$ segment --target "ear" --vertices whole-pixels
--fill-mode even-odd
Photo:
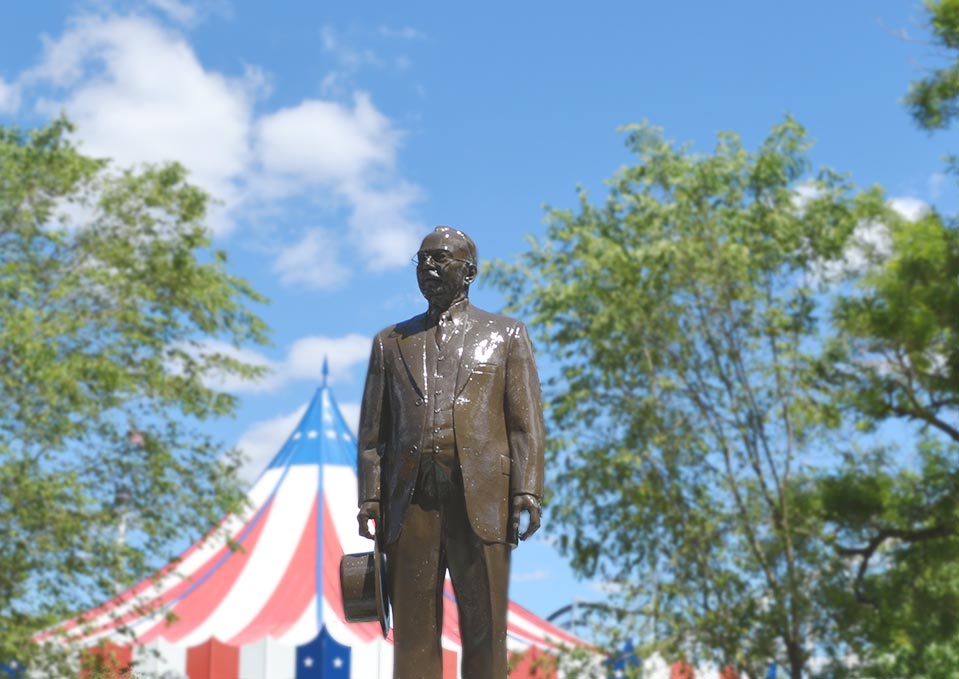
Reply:
[[[467,274],[464,278],[464,280],[467,284],[471,284],[475,280],[477,272],[477,268],[474,264],[470,264]]]

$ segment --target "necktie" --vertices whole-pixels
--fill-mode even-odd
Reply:
[[[436,343],[439,348],[443,348],[452,336],[453,330],[453,325],[451,316],[449,311],[445,311],[440,314],[437,324],[435,335],[436,339]]]

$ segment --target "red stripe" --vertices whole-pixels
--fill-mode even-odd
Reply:
[[[455,594],[450,580],[444,580],[444,586],[443,609],[443,627],[442,634],[450,641],[461,646],[462,642],[459,624]]]
[[[276,638],[282,636],[302,615],[316,595],[316,584],[315,580],[317,552],[317,520],[318,498],[315,498],[297,547],[278,585],[263,608],[249,625],[227,642],[231,645],[240,646],[254,642],[268,634]]]
[[[557,675],[555,658],[544,653],[532,645],[527,651],[511,654],[511,663],[514,667],[509,674],[509,679],[555,679]]]
[[[526,609],[511,601],[509,604],[509,611],[514,614],[523,619],[539,630],[542,635],[544,640],[548,636],[551,640],[560,641],[573,646],[589,646],[584,641],[576,637],[556,626],[536,616]],[[514,631],[518,635],[529,637],[530,633],[523,628],[514,627],[510,627],[510,631]]]
[[[322,592],[323,598],[340,620],[345,622],[345,614],[343,610],[339,570],[340,561],[344,553],[325,498],[323,502],[323,566],[322,575],[323,587]],[[368,623],[350,623],[350,630],[358,637],[365,642],[371,641],[381,635],[378,621]]]
[[[164,577],[170,574],[177,566],[181,564],[206,542],[210,537],[226,523],[233,518],[233,515],[229,515],[218,523],[217,527],[208,532],[191,546],[177,558],[150,577],[145,579],[136,585],[98,606],[85,612],[76,618],[66,621],[55,628],[38,634],[33,638],[37,641],[49,640],[53,635],[66,633],[80,625],[86,624],[98,617],[129,602],[155,586]],[[86,631],[77,638],[85,638],[107,629],[115,628],[118,623],[110,622],[91,631]],[[212,560],[208,560],[193,572],[201,572]],[[242,526],[230,537],[234,539],[242,532],[246,525]],[[127,621],[138,615],[128,616],[123,619]],[[222,552],[218,552],[213,558],[217,557]]]
[[[186,673],[189,679],[235,679],[239,678],[240,648],[226,645],[214,639],[212,639],[201,645],[191,648],[187,651],[186,666]]]
[[[78,639],[88,638],[124,626],[130,626],[155,614],[160,608],[175,601],[206,573],[231,552],[229,546],[226,543],[189,576],[181,578],[177,584],[152,599],[139,603],[123,616],[111,619],[106,623],[89,630],[85,630],[74,638]],[[137,643],[144,644],[158,636],[156,630],[162,630],[167,624],[165,618],[160,618],[137,638]],[[236,538],[247,528],[248,524],[239,528],[232,538]],[[177,561],[163,569],[167,571],[177,565]],[[194,551],[196,545],[185,553],[184,557]],[[269,507],[263,514],[268,514]]]
[[[256,524],[241,543],[243,549],[226,553],[224,562],[218,565],[202,583],[198,585],[174,606],[170,612],[176,619],[171,623],[161,620],[138,638],[138,643],[146,645],[161,635],[169,641],[175,643],[193,631],[209,618],[226,596],[235,583],[248,561],[268,520],[273,505],[271,501],[262,512]]]
[[[457,679],[458,673],[458,658],[455,652],[446,648],[442,648],[442,675],[443,679]]]
[[[107,642],[88,649],[81,650],[81,670],[79,675],[81,679],[118,679],[129,676],[132,663],[132,648],[128,646],[123,646]]]

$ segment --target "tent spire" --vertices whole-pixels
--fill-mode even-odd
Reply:
[[[324,355],[322,370],[322,388],[326,388],[328,379],[329,372],[328,357]]]

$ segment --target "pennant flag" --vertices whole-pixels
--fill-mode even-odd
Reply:
[[[637,668],[641,665],[639,657],[635,652],[634,646],[631,640],[627,640],[625,643],[621,652],[607,661],[607,664],[611,670],[610,676],[614,679],[619,679],[627,676],[627,670],[630,668]]]
[[[296,668],[295,679],[350,679],[351,653],[350,647],[340,644],[332,638],[324,626],[320,634],[312,641],[305,645],[298,647],[296,651]]]
[[[25,679],[26,675],[25,668],[16,661],[11,661],[7,663],[0,663],[0,679]]]
[[[769,665],[765,678],[766,679],[776,679],[777,675],[777,664],[774,662]]]
[[[295,679],[323,679],[323,649],[322,641],[323,631],[307,644],[297,647],[296,654]]]

